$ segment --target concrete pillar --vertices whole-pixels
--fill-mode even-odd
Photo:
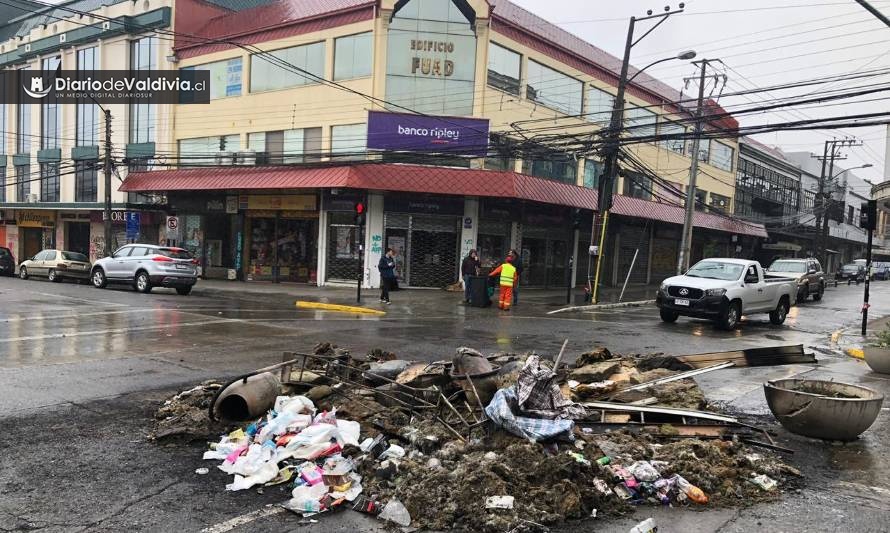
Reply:
[[[461,233],[461,243],[460,262],[467,256],[470,250],[477,247],[479,216],[479,198],[467,197],[465,200],[464,214]],[[459,274],[459,266],[458,268],[458,276]]]
[[[380,286],[380,275],[377,265],[384,251],[384,197],[382,193],[369,192],[368,195],[365,234],[364,269],[363,278],[363,288],[376,288]]]
[[[318,227],[317,246],[317,286],[321,287],[325,285],[326,275],[326,265],[328,245],[328,221],[327,223],[328,214],[326,210],[326,206],[322,203],[320,207]]]

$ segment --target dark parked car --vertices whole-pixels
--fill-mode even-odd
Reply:
[[[837,275],[837,281],[845,281],[859,283],[865,281],[866,273],[866,268],[864,265],[856,263],[852,263],[843,265]]]
[[[15,270],[15,260],[13,254],[8,248],[0,247],[0,275],[10,276],[14,276]]]

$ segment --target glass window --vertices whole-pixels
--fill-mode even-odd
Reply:
[[[80,253],[67,251],[63,251],[61,254],[64,260],[80,262],[89,262],[89,259],[85,255]]]
[[[130,106],[131,115],[130,120],[130,143],[145,143],[154,142],[156,130],[155,117],[155,105],[146,103],[135,103]],[[157,37],[145,37],[131,42],[131,70],[157,70],[157,57],[158,41]]]
[[[209,71],[210,91],[210,100],[234,96],[240,96],[242,91],[242,57],[235,58],[199,65],[181,68],[184,71]]]
[[[294,164],[321,160],[321,143],[322,127],[253,133],[248,134],[248,148],[257,151],[257,164]]]
[[[324,77],[325,49],[324,41],[310,44],[276,50],[263,55],[251,55],[251,75],[250,88],[251,92],[259,92],[318,83],[318,78]],[[299,71],[291,67],[282,66],[282,62],[298,67]],[[266,59],[264,55],[270,55],[281,61]],[[302,71],[307,72],[311,75],[304,75]]]
[[[0,202],[7,202],[6,195],[6,187],[7,183],[6,176],[6,167],[2,166],[0,169]],[[5,106],[0,106],[1,107]]]
[[[714,193],[710,193],[710,206],[712,211],[718,211],[722,213],[728,213],[730,206],[730,199],[729,197]]]
[[[16,153],[21,154],[28,154],[31,150],[31,104],[23,103],[17,104],[17,122]],[[29,70],[27,67],[20,70]],[[18,201],[22,201],[20,198]]]
[[[334,60],[334,80],[341,80],[357,78],[370,76],[373,60],[373,36],[371,32],[354,35],[335,39]]]
[[[576,183],[577,163],[573,157],[563,153],[554,152],[549,154],[538,154],[533,158],[523,160],[523,173],[574,185]]]
[[[694,208],[697,210],[704,210],[707,205],[707,191],[700,189],[695,189],[695,201]]]
[[[647,200],[652,200],[652,180],[648,176],[635,172],[627,171],[624,175],[624,190],[623,194],[630,197]]]
[[[46,96],[41,107],[41,147],[45,149],[52,149],[59,148],[60,144],[61,122],[61,109],[57,97],[54,92]],[[46,58],[42,60],[42,70],[45,72],[54,72],[61,64],[61,59],[59,55],[54,57]]]
[[[359,160],[365,158],[367,129],[366,124],[362,123],[358,124],[333,126],[331,129],[331,154],[336,155],[338,160]]]
[[[514,149],[514,141],[504,135],[490,134],[488,153],[484,161],[484,168],[493,170],[514,171],[516,158],[513,157]]]
[[[79,99],[76,105],[76,142],[78,146],[92,146],[98,144],[98,136],[99,110],[98,105],[88,98]],[[98,60],[97,47],[92,47],[77,50],[77,71],[93,72],[99,69]]]
[[[723,170],[730,171],[732,170],[733,148],[718,141],[712,141],[710,146],[709,163],[714,166]]]
[[[31,191],[31,186],[30,165],[19,165],[14,167],[15,169],[16,193],[16,202],[27,202],[27,197]]]
[[[699,161],[703,162],[707,162],[709,159],[709,151],[710,139],[701,139],[699,145]],[[689,158],[692,156],[693,142],[691,141],[686,144],[686,154]]]
[[[205,137],[179,140],[179,164],[185,166],[200,166],[226,164],[232,164],[235,160],[217,160],[223,155],[219,152],[228,152],[233,153],[240,150],[240,137],[237,133],[233,135]]]
[[[586,117],[588,121],[605,125],[609,125],[611,118],[611,114],[614,108],[615,96],[603,90],[593,86],[587,86]]]
[[[663,139],[660,143],[661,146],[666,149],[680,154],[684,154],[685,141],[682,137],[685,133],[686,130],[684,126],[667,120],[662,120],[658,125],[659,136],[665,136],[674,135],[681,136],[681,138],[673,139]]]
[[[59,202],[60,187],[59,168],[59,163],[41,163],[40,167],[41,177],[41,189],[40,198],[42,202]]]
[[[589,188],[597,188],[599,185],[600,179],[604,171],[604,165],[602,162],[591,159],[586,159],[584,166],[584,179],[583,186]]]
[[[573,78],[529,59],[528,66],[528,77],[526,95],[528,99],[570,115],[581,115],[582,102],[583,83]]]
[[[520,80],[521,56],[517,53],[491,42],[489,46],[488,73],[488,85],[516,95],[520,95]]]
[[[187,250],[179,248],[159,248],[159,249],[152,251],[152,253],[168,257],[175,259],[192,259],[193,257],[192,253]]]
[[[75,202],[97,202],[97,185],[98,163],[95,161],[77,161],[75,164]]]
[[[657,114],[647,109],[638,107],[632,107],[626,111],[625,118],[625,127],[629,129],[628,134],[630,138],[650,138],[655,136],[656,132]]]

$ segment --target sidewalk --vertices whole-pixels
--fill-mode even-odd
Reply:
[[[290,297],[296,300],[305,300],[337,304],[356,305],[356,287],[330,286],[320,287],[304,284],[261,282],[244,282],[217,280],[200,280],[195,287],[195,293],[237,294],[242,295],[266,295],[274,297]],[[586,305],[583,288],[573,288],[568,304],[566,289],[539,289],[522,287],[519,292],[518,305],[524,308],[537,308],[547,311],[574,305]],[[414,307],[418,305],[431,307],[452,306],[462,302],[463,292],[451,292],[439,289],[402,289],[392,293],[393,305]],[[625,292],[622,302],[628,302],[654,299],[658,286],[629,286]],[[600,303],[616,303],[622,288],[602,287],[600,291]],[[361,290],[362,305],[378,304],[379,289],[366,289]]]

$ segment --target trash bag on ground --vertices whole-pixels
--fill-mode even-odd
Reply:
[[[527,439],[531,441],[539,441],[548,440],[563,436],[569,439],[573,439],[572,432],[575,421],[563,419],[552,420],[520,416],[516,414],[519,409],[517,396],[513,387],[498,390],[485,410],[486,416],[496,425],[513,434]]]

